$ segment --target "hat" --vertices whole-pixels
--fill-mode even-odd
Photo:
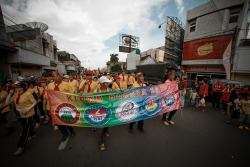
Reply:
[[[144,75],[142,74],[144,73],[138,72],[136,76],[136,78],[140,76],[140,75]]]
[[[89,70],[85,72],[86,76],[88,74],[92,75],[93,74],[91,70]]]
[[[119,79],[120,77],[121,76],[117,75],[116,74],[115,79]]]
[[[99,83],[110,83],[112,81],[107,78],[108,77],[103,76],[101,78],[100,76]]]
[[[69,79],[69,75],[64,75],[63,78]]]
[[[46,81],[45,80],[41,80],[40,83],[46,83]]]
[[[11,87],[18,88],[25,88],[26,87],[26,83],[24,82],[19,82],[17,83]]]

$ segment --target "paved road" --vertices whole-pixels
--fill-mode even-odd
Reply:
[[[0,161],[1,167],[10,166],[41,167],[76,166],[89,167],[108,166],[115,167],[152,166],[156,167],[165,166],[169,167],[173,166],[178,167],[186,166],[199,167],[214,167],[249,166],[250,148],[250,131],[242,130],[238,129],[239,122],[235,121],[230,125],[225,124],[227,117],[218,111],[212,110],[211,104],[208,104],[208,110],[204,113],[192,110],[187,107],[183,108],[183,119],[180,118],[180,112],[177,112],[173,119],[176,124],[171,126],[166,126],[161,123],[161,116],[156,117],[145,121],[145,127],[146,133],[143,134],[136,130],[132,134],[128,133],[128,125],[123,125],[110,128],[110,136],[107,140],[106,145],[106,151],[103,152],[99,151],[99,145],[101,130],[94,132],[87,128],[74,128],[77,134],[75,138],[70,138],[66,147],[63,151],[58,151],[59,141],[61,136],[59,131],[54,131],[51,125],[42,125],[39,129],[35,129],[38,137],[27,143],[25,151],[22,155],[17,157],[13,155],[16,149],[16,145],[21,129],[19,123],[12,123],[16,130],[12,136],[8,137],[4,136],[6,132],[3,126],[0,127]],[[13,121],[14,115],[9,113],[8,119]]]

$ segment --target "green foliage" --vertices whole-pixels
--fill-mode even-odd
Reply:
[[[122,71],[121,66],[120,64],[117,64],[111,67],[111,72],[121,72]]]
[[[111,54],[110,57],[110,62],[115,64],[116,63],[118,62],[119,58],[118,59],[118,54]]]

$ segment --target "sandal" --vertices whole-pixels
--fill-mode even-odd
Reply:
[[[103,135],[105,135],[105,137],[109,137],[110,133],[109,135],[109,132],[107,132]]]
[[[105,151],[105,145],[103,144],[100,145],[100,150],[103,151]]]

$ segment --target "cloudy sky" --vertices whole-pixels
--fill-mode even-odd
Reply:
[[[50,28],[46,31],[51,34],[57,42],[59,50],[64,50],[76,55],[81,60],[83,67],[94,69],[101,68],[105,66],[110,57],[109,55],[113,53],[119,53],[119,61],[125,61],[127,54],[118,51],[119,43],[119,34],[122,33],[129,34],[140,37],[140,47],[141,51],[159,47],[164,45],[164,33],[165,25],[160,29],[157,28],[159,24],[163,23],[167,16],[174,16],[179,18],[185,24],[186,15],[186,11],[207,2],[209,0],[0,0],[2,8],[9,15],[17,19],[19,22],[24,23],[34,21],[46,23]]]

